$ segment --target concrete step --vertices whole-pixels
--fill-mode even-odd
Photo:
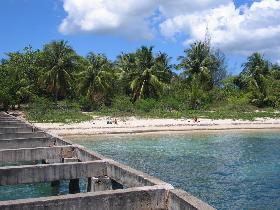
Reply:
[[[50,140],[52,139],[41,137],[37,137],[39,138],[26,138],[10,139],[6,139],[0,140],[0,146],[1,150],[8,149],[13,149],[26,148],[45,147],[49,147],[54,146],[54,144],[55,140]]]
[[[31,132],[34,130],[30,127],[9,127],[1,128],[0,126],[0,133],[16,133],[27,132]]]
[[[19,119],[13,118],[0,118],[0,121],[19,121]]]
[[[23,121],[19,120],[3,120],[1,121],[0,119],[0,124],[11,123],[25,123]]]
[[[0,140],[5,139],[9,139],[26,138],[32,138],[41,137],[45,137],[47,136],[46,133],[39,131],[37,132],[27,132],[11,133],[0,133]]]
[[[1,123],[0,121],[0,128],[4,128],[15,127],[19,128],[23,127],[32,128],[32,126],[28,124],[22,123]]]

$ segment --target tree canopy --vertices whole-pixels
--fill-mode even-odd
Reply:
[[[42,49],[34,50],[30,45],[21,51],[7,53],[7,58],[2,60],[0,64],[0,105],[2,109],[9,109],[22,104],[27,104],[38,98],[45,98],[56,103],[61,100],[70,100],[78,103],[81,108],[86,107],[86,110],[98,110],[102,107],[110,107],[117,103],[121,104],[120,100],[129,100],[129,102],[124,102],[123,107],[130,103],[137,105],[139,101],[150,101],[153,107],[168,107],[168,110],[197,109],[208,110],[219,107],[240,107],[253,106],[257,109],[266,107],[275,108],[280,108],[280,65],[272,63],[261,54],[256,52],[249,56],[242,66],[242,70],[239,75],[232,75],[228,73],[225,55],[218,49],[214,49],[209,41],[197,41],[190,45],[178,59],[177,65],[171,63],[172,59],[165,52],[155,52],[153,47],[142,46],[134,52],[120,54],[115,60],[108,59],[106,55],[91,52],[86,56],[79,56],[67,41],[59,40],[45,44]]]

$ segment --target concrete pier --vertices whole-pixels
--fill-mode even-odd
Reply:
[[[110,178],[108,177],[98,177],[100,178],[94,177],[90,177],[89,179],[88,177],[88,181],[87,192],[94,192],[101,191],[110,190],[114,189],[112,187],[112,182]]]
[[[80,178],[97,176],[98,177],[107,175],[107,167],[105,161],[87,161],[89,162],[69,163],[65,163],[43,164],[36,165],[16,166],[0,167],[0,185],[8,185],[25,184],[32,183],[47,182],[59,180],[67,180]]]
[[[69,146],[58,146],[56,147],[42,147],[28,148],[14,149],[0,150],[0,164],[4,165],[9,163],[26,162],[30,161],[30,162],[34,161],[49,160],[53,160],[50,162],[61,162],[64,157],[63,151],[72,150],[73,147]]]
[[[79,145],[74,145],[69,142],[57,137],[52,136],[48,133],[5,113],[0,113],[0,188],[3,186],[23,184],[45,183],[50,182],[54,192],[59,195],[60,180],[69,180],[69,194],[61,196],[55,196],[4,201],[0,201],[0,210],[24,210],[28,209],[41,210],[81,210],[148,210],[213,210],[214,208],[204,202],[184,191],[176,189],[171,185],[158,179],[107,158],[95,152],[90,151]],[[81,179],[87,180],[87,189],[82,189],[88,193],[79,193],[82,191],[79,183]]]
[[[0,140],[6,139],[10,139],[27,138],[31,138],[46,137],[46,133],[42,132],[43,131],[39,131],[37,132],[26,132],[10,133],[0,133]]]

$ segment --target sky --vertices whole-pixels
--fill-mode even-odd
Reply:
[[[5,52],[20,51],[29,44],[35,49],[41,49],[43,45],[53,40],[67,40],[72,47],[81,55],[86,55],[90,52],[105,53],[110,59],[114,59],[122,52],[132,52],[143,45],[154,46],[154,50],[168,53],[175,64],[177,56],[183,55],[184,49],[188,48],[190,44],[197,40],[203,40],[207,32],[210,36],[213,47],[218,48],[226,54],[229,71],[234,75],[241,70],[241,64],[246,61],[246,57],[254,52],[259,52],[273,62],[280,62],[280,0],[197,0],[193,1],[189,0],[0,0],[0,21],[1,25],[0,38],[0,58],[6,58]]]

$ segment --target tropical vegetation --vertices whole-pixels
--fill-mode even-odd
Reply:
[[[70,121],[82,121],[90,118],[90,114],[82,114],[81,112],[89,112],[99,115],[135,115],[155,117],[183,117],[198,116],[214,118],[242,118],[251,119],[255,117],[279,117],[276,111],[280,109],[280,66],[271,62],[260,53],[256,52],[249,56],[242,66],[242,71],[237,75],[231,75],[228,70],[225,55],[218,49],[211,47],[210,41],[197,41],[190,45],[177,60],[177,64],[172,64],[172,59],[165,52],[155,52],[153,47],[142,46],[134,52],[120,54],[115,60],[111,60],[105,55],[91,52],[86,56],[79,56],[67,41],[59,40],[45,44],[42,49],[34,50],[30,45],[21,51],[7,53],[5,58],[0,61],[0,109],[7,110],[16,108],[25,110],[29,118],[36,121],[66,121],[64,116],[70,116]]]

